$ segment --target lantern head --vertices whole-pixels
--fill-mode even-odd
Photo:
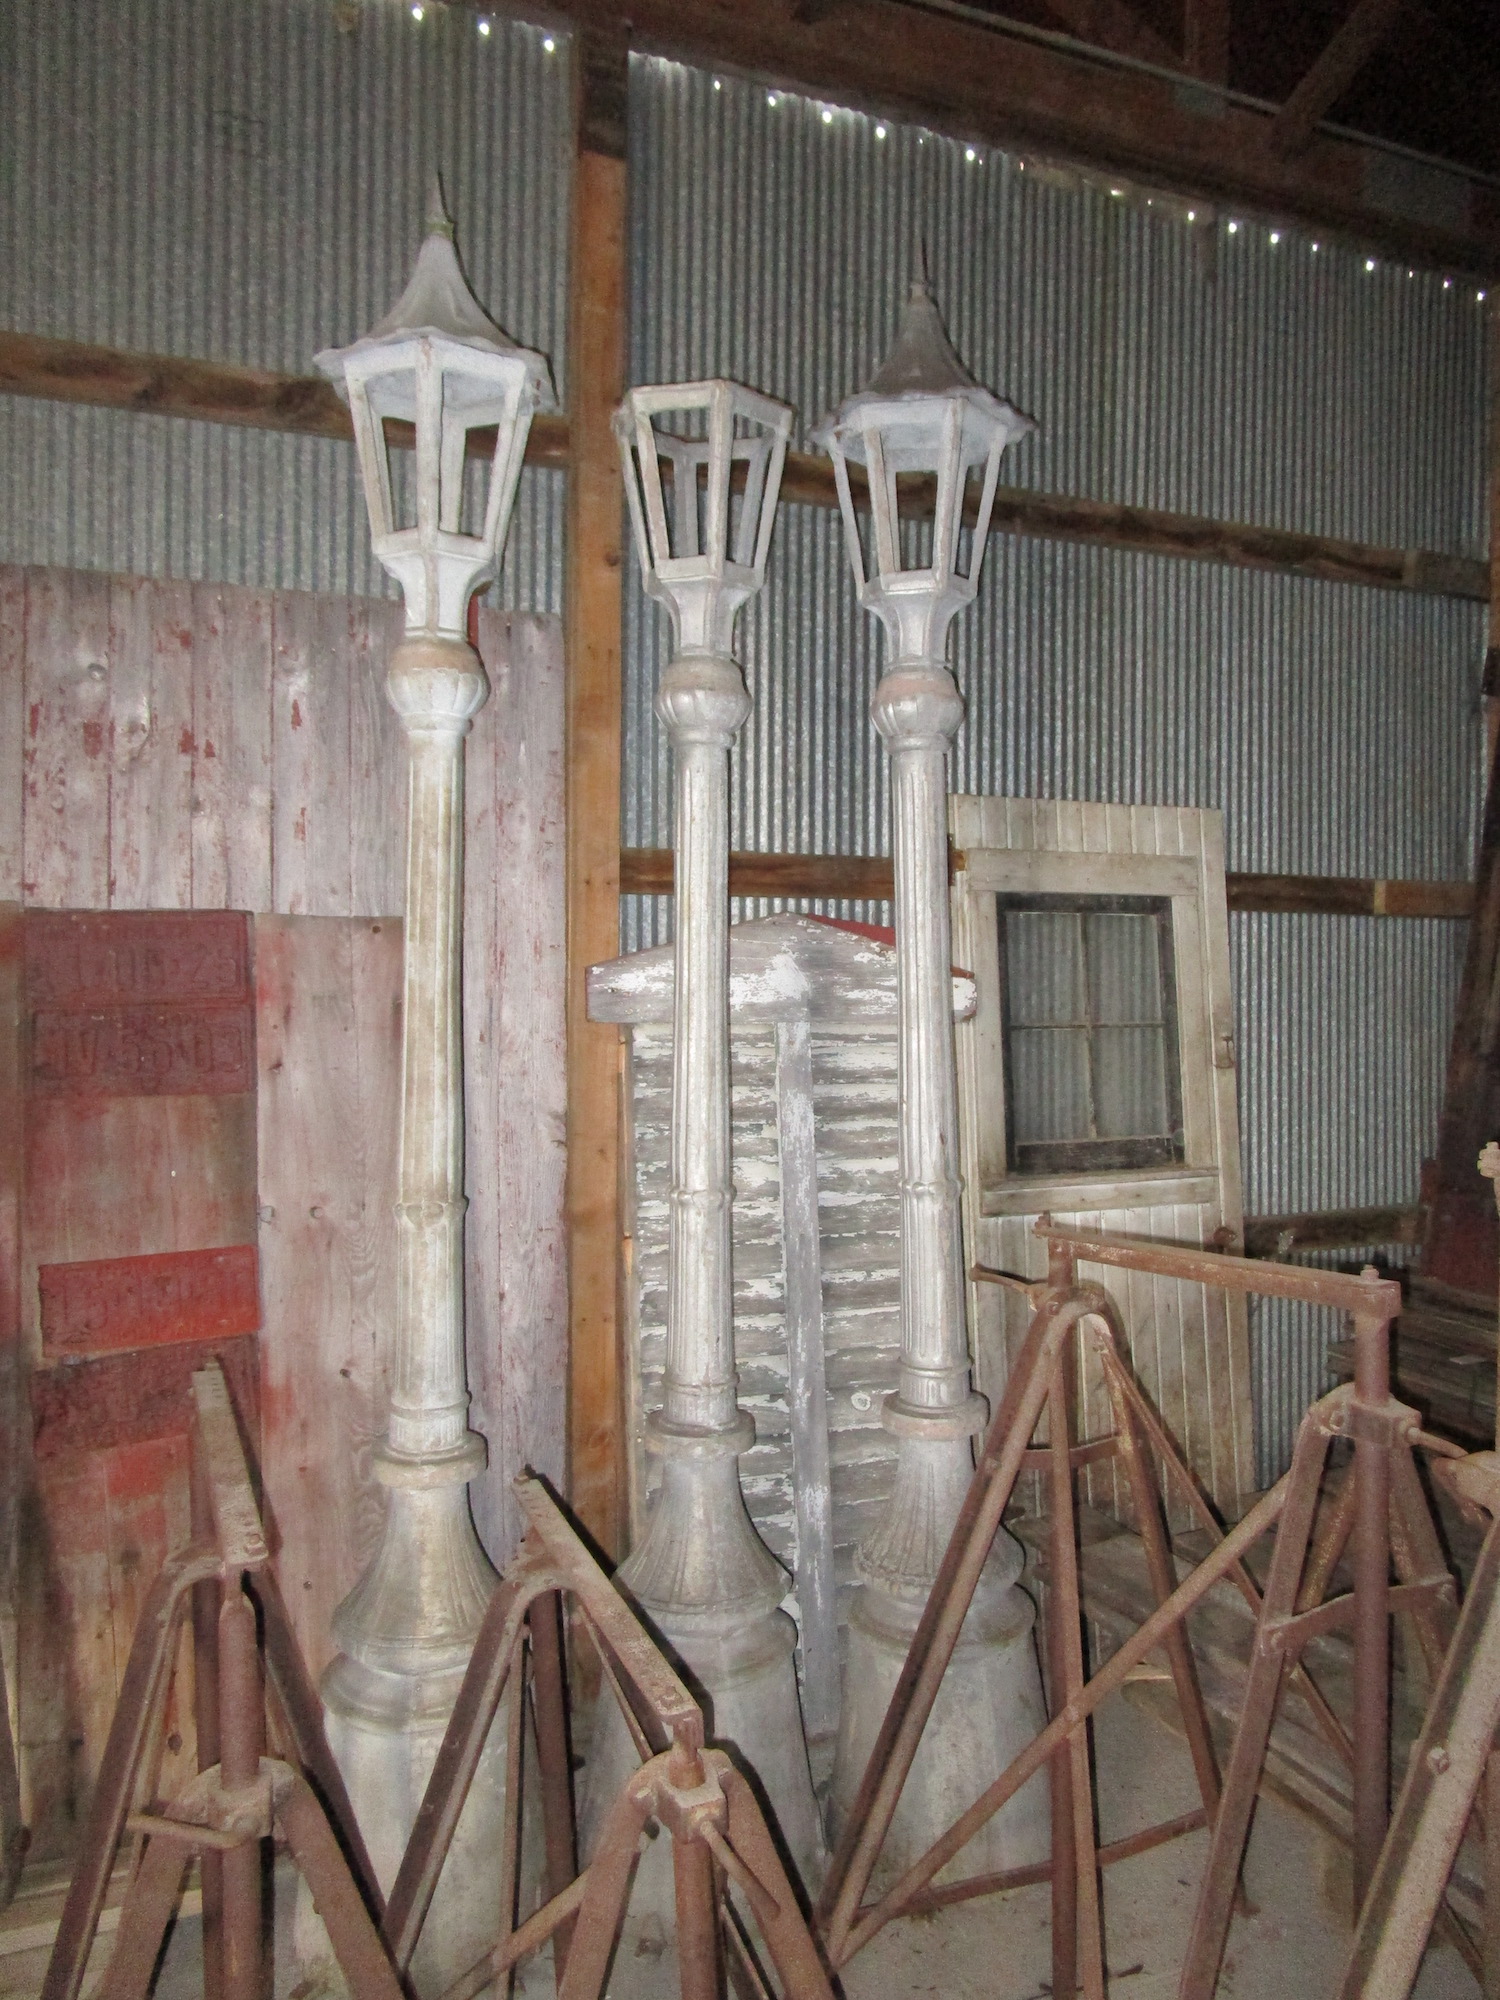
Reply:
[[[677,652],[729,654],[735,612],[762,584],[792,416],[789,407],[728,380],[633,388],[613,418],[645,591],[671,611]]]
[[[950,343],[927,282],[912,285],[895,345],[867,388],[848,397],[811,435],[833,458],[839,503],[861,603],[882,616],[900,653],[907,656],[941,657],[951,615],[975,594],[996,489],[1000,457],[1009,445],[1035,428],[1034,422],[1005,400],[976,384]],[[850,461],[864,468],[869,504],[869,537],[863,531],[849,475]],[[970,505],[971,481],[978,489]]]
[[[505,538],[533,412],[556,407],[547,362],[541,355],[515,345],[479,306],[463,275],[440,193],[434,181],[424,241],[411,280],[393,310],[367,334],[347,347],[318,353],[315,361],[349,403],[376,557],[403,588],[408,631],[462,638],[470,596],[493,578]],[[398,519],[399,483],[392,476],[387,421],[414,426],[416,475]],[[465,465],[472,433],[494,427],[487,486],[476,498],[466,494]]]

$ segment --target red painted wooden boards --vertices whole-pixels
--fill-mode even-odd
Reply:
[[[59,910],[229,909],[329,915],[390,915],[401,910],[405,779],[399,727],[384,698],[381,670],[400,632],[400,605],[36,568],[0,568],[0,900]]]
[[[250,998],[248,922],[243,913],[32,913],[26,924],[26,975],[28,1030],[28,1085],[32,1091],[90,1096],[236,1094],[253,1089],[253,1010]]]
[[[266,1319],[261,1338],[265,1473],[289,1597],[310,1655],[327,1659],[330,1613],[367,1552],[381,1506],[367,1463],[383,1414],[379,1373],[393,1309],[394,1094],[398,1086],[405,761],[382,675],[401,623],[399,605],[0,566],[0,897],[56,914],[78,963],[65,978],[34,968],[32,1010],[66,1017],[62,1057],[20,1032],[22,955],[16,930],[10,1018],[0,953],[0,1243],[25,1194],[26,1226],[8,1268],[0,1253],[0,1427],[5,1425],[6,1348],[31,1371],[68,1365],[86,1428],[110,1429],[114,1354],[141,1369],[142,1411],[157,1406],[145,1360],[210,1334],[211,1297],[163,1301],[180,1341],[82,1354],[72,1333],[44,1335],[42,1270],[258,1246]],[[563,1480],[568,1322],[563,1220],[564,1117],[563,662],[558,620],[483,612],[478,633],[494,691],[468,742],[466,901],[467,1271],[472,1424],[490,1439],[490,1464],[473,1490],[480,1530],[498,1560],[514,1546],[509,1478],[527,1462]],[[49,1494],[70,1496],[67,1532],[32,1538],[22,1598],[37,1608],[28,1660],[28,1757],[58,1808],[49,1823],[64,1845],[128,1636],[125,1611],[176,1517],[118,1497],[114,1473],[65,1450],[44,1461]],[[212,1047],[157,1055],[165,1007],[231,1007],[217,978],[180,960],[165,974],[149,938],[162,913],[189,910],[200,946],[225,910],[290,916],[296,939],[253,924],[261,987],[245,1087]],[[133,1494],[150,1466],[178,1481],[181,1440],[152,1435],[104,1454]],[[0,1545],[13,1518],[15,1398],[0,1439]],[[144,926],[102,971],[92,928],[103,914]],[[4,1107],[37,1050],[43,1057],[24,1120]],[[51,1439],[61,1440],[52,1385],[37,1391]],[[254,1075],[262,1091],[259,1199]]]
[[[256,1246],[248,1244],[223,1248],[39,1266],[38,1274],[43,1359],[74,1359],[118,1350],[213,1339],[254,1331],[261,1325]]]
[[[18,1312],[26,1391],[22,1508],[28,1527],[18,1552],[19,1737],[27,1815],[36,1858],[67,1854],[98,1763],[142,1595],[187,1522],[186,1455],[191,1371],[212,1353],[224,1354],[242,1420],[254,1431],[258,1400],[253,1007],[249,921],[236,913],[30,913],[22,917],[22,1001],[8,1037],[22,1088],[23,1189]],[[190,1752],[190,1680],[179,1693],[175,1733]]]

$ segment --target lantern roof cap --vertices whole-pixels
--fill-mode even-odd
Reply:
[[[483,309],[466,280],[456,251],[454,223],[447,213],[439,182],[434,174],[429,191],[425,235],[411,278],[394,306],[370,331],[345,347],[322,350],[314,361],[344,394],[346,363],[380,348],[432,336],[485,352],[522,360],[538,406],[547,410],[556,407],[547,358],[512,341]]]
[[[1007,445],[1036,428],[1035,421],[977,382],[954,350],[926,275],[910,286],[895,343],[866,387],[852,394],[818,424],[812,435],[815,442],[827,447],[859,411],[877,405],[940,398],[962,398],[975,417],[986,418],[1004,431]]]

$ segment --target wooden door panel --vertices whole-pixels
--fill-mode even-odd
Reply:
[[[69,1853],[95,1777],[144,1592],[188,1527],[187,1450],[191,1372],[213,1353],[226,1359],[242,1420],[254,1434],[258,1405],[254,1022],[249,919],[236,913],[29,913],[22,919],[24,981],[19,1043],[23,1117],[17,1349],[26,1375],[27,1447],[18,1607],[19,1748],[33,1859]],[[164,1782],[183,1771],[193,1754],[190,1675],[174,1691]]]

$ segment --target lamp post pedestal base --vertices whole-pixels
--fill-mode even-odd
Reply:
[[[385,1526],[375,1558],[334,1615],[333,1631],[340,1650],[322,1678],[326,1730],[382,1892],[390,1892],[496,1579],[471,1523],[466,1481],[483,1449],[465,1452],[457,1481],[451,1467],[411,1466],[377,1453],[377,1474],[391,1489]],[[497,1720],[475,1775],[412,1966],[412,1983],[419,1994],[439,1994],[492,1946],[498,1919],[499,1863],[503,1834],[506,1748],[504,1722]],[[301,1889],[295,1921],[296,1958],[305,1995],[344,1992],[322,1923]]]
[[[1017,1582],[1023,1561],[1019,1546],[1001,1529],[981,1579],[900,1798],[870,1886],[875,1892],[888,1887],[937,1840],[1047,1723],[1034,1636],[1035,1607]],[[895,1485],[883,1519],[855,1560],[862,1581],[851,1608],[831,1811],[831,1833],[837,1838],[853,1806],[973,1470],[967,1434],[926,1437],[901,1435]],[[1050,1796],[1044,1770],[1001,1809],[936,1879],[940,1884],[1045,1861],[1050,1851]],[[934,1414],[932,1430],[953,1429]]]
[[[733,1751],[759,1782],[792,1866],[807,1891],[816,1891],[827,1859],[805,1747],[794,1661],[797,1630],[780,1605],[789,1579],[753,1530],[740,1490],[737,1457],[753,1439],[753,1426],[746,1417],[728,1433],[675,1434],[657,1420],[650,1428],[651,1443],[663,1458],[662,1486],[641,1544],[615,1578],[705,1706],[709,1742]],[[588,1763],[582,1831],[584,1855],[588,1856],[612,1799],[641,1759],[608,1687],[601,1694]],[[631,1908],[633,1923],[652,1913],[672,1935],[676,1924],[670,1836],[661,1833],[638,1863]]]

